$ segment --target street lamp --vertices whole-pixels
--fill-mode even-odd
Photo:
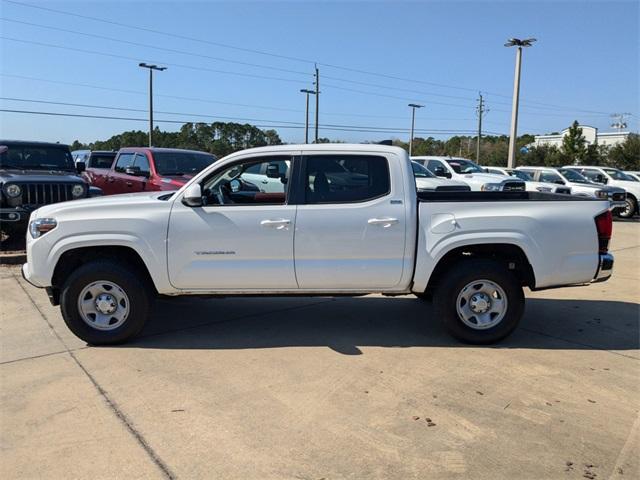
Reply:
[[[167,69],[167,67],[158,67],[160,66],[144,63],[139,63],[139,67],[146,68],[149,70],[149,147],[153,146],[152,138],[153,132],[153,70],[163,71]]]
[[[514,85],[510,136],[508,158],[508,168],[515,168],[515,154],[517,130],[520,80],[522,48],[532,46],[532,43],[536,41],[536,38],[523,39],[511,38],[503,46],[508,47],[517,46]]]
[[[300,92],[306,94],[306,104],[305,125],[305,144],[308,144],[308,139],[309,119],[309,95],[314,95],[317,93],[313,90],[305,89],[301,89]]]
[[[414,104],[412,103],[407,105],[412,108],[412,117],[411,130],[409,146],[409,156],[413,155],[412,154],[412,147],[414,134],[415,118],[415,110],[418,108],[423,108],[424,106],[425,105]]]

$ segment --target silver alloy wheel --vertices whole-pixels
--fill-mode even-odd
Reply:
[[[78,298],[78,309],[83,321],[93,328],[103,331],[108,331],[113,330],[121,326],[126,320],[129,314],[130,309],[130,305],[128,297],[122,288],[113,282],[101,280],[93,282],[85,287],[81,292]]]
[[[507,312],[508,304],[507,298],[505,292],[499,285],[492,281],[488,280],[476,280],[466,285],[460,292],[457,298],[456,305],[458,316],[465,325],[475,330],[483,330],[491,328],[495,326],[501,322]]]
[[[625,207],[623,207],[619,215],[624,218],[631,218],[635,212],[635,205],[632,199],[627,197],[625,200]]]

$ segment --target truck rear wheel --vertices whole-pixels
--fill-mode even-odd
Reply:
[[[103,345],[122,343],[136,336],[143,328],[147,320],[151,299],[148,286],[136,271],[116,261],[108,260],[97,260],[85,264],[72,273],[62,287],[60,301],[62,315],[67,326],[75,335],[90,344]]]
[[[524,295],[519,279],[501,263],[485,259],[461,261],[444,275],[434,293],[434,310],[438,318],[442,319],[447,330],[456,338],[466,343],[477,344],[488,344],[496,342],[508,336],[517,326],[524,312]]]
[[[631,218],[635,215],[637,208],[637,204],[635,198],[628,194],[625,200],[626,206],[617,210],[617,215],[621,218]]]

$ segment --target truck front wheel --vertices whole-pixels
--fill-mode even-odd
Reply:
[[[447,330],[456,338],[466,343],[477,344],[488,344],[496,342],[508,336],[517,326],[524,312],[524,295],[519,279],[500,262],[484,259],[461,261],[447,272],[439,282],[434,294],[434,310],[438,318],[442,319]]]
[[[142,330],[148,315],[151,298],[146,283],[136,271],[116,261],[104,259],[86,263],[72,273],[62,287],[60,301],[62,315],[67,326],[75,335],[90,344],[99,345],[118,344],[133,338]]]

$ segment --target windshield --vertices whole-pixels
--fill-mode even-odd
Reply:
[[[483,169],[479,166],[473,162],[468,160],[462,159],[446,159],[447,163],[451,166],[454,171],[459,174],[480,173],[485,173]]]
[[[161,175],[173,175],[194,174],[199,172],[209,165],[214,162],[216,158],[212,154],[193,152],[166,152],[154,151],[153,154],[157,173]]]
[[[41,147],[17,146],[10,146],[0,152],[0,168],[30,169],[43,170],[56,170],[75,171],[74,162],[70,153],[67,149],[63,148],[42,146]]]
[[[619,170],[611,168],[603,168],[604,171],[615,180],[632,181],[638,181],[633,178]]]
[[[524,171],[518,170],[514,170],[510,172],[510,175],[518,178],[524,181],[531,181],[533,180],[533,176],[529,173]]]
[[[571,182],[578,183],[586,183],[584,184],[592,183],[587,178],[583,176],[579,173],[573,170],[561,168],[557,170],[565,179]]]
[[[414,175],[417,178],[435,178],[435,175],[434,175],[422,165],[419,164],[415,162],[412,162],[412,167]]]

